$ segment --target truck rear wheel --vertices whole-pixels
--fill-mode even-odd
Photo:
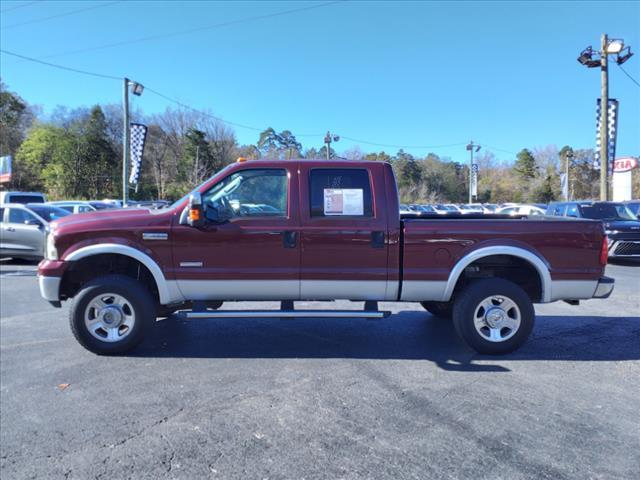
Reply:
[[[446,319],[451,319],[452,315],[453,307],[453,302],[441,302],[427,301],[425,302],[420,302],[424,309],[426,310],[434,316]]]
[[[70,310],[70,324],[72,332],[80,344],[88,350],[99,355],[121,354],[130,351],[142,341],[145,331],[155,322],[155,302],[149,291],[137,281],[129,277],[120,275],[108,275],[91,280],[78,293]]]
[[[527,339],[533,329],[535,314],[532,301],[524,290],[512,282],[498,278],[494,278],[475,281],[457,295],[453,310],[453,322],[459,336],[472,348],[482,354],[496,355],[509,353],[520,347]]]

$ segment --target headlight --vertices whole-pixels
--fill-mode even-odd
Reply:
[[[605,233],[608,235],[615,235],[619,233],[621,233],[617,230],[605,230]]]
[[[50,231],[46,238],[46,243],[45,258],[48,260],[58,260],[58,253],[54,241],[54,236]]]

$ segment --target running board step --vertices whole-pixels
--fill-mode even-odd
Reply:
[[[178,315],[188,319],[217,318],[360,318],[379,319],[388,317],[391,312],[385,311],[327,310],[224,310],[217,310],[215,311],[191,311],[179,312]]]

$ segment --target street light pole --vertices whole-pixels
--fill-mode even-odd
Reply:
[[[474,181],[474,167],[473,157],[474,151],[477,152],[480,150],[481,146],[476,144],[472,141],[466,146],[466,150],[470,151],[470,155],[469,178],[469,204],[473,203],[473,191],[472,189]],[[477,176],[476,179],[477,182]]]
[[[326,146],[326,160],[330,160],[330,156],[331,144],[332,142],[336,142],[340,140],[340,136],[332,134],[328,130],[325,136],[324,141],[324,142]]]
[[[608,45],[608,40],[606,32],[601,38],[601,78],[600,133],[600,201],[609,201],[608,169],[609,165],[608,158],[608,137],[607,133],[608,125],[608,55],[607,51]]]
[[[122,183],[122,202],[124,208],[127,205],[128,199],[128,178],[129,146],[130,137],[129,136],[129,79],[125,77],[124,79],[123,100],[123,155],[122,176],[123,174]]]
[[[600,143],[599,156],[600,154],[600,197],[601,201],[605,201],[609,200],[609,194],[608,171],[609,166],[608,151],[609,151],[608,132],[608,56],[616,54],[616,64],[621,65],[630,59],[633,55],[629,46],[624,46],[624,39],[609,39],[605,32],[601,37],[601,48],[599,52],[594,52],[593,47],[589,46],[582,51],[577,59],[579,63],[588,68],[600,68],[601,74],[600,122],[598,136]],[[599,55],[599,58],[594,58],[594,55]]]

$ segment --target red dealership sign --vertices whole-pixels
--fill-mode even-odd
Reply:
[[[630,171],[638,167],[638,159],[633,157],[626,157],[620,158],[615,160],[613,169],[615,173],[619,173],[626,172]]]

